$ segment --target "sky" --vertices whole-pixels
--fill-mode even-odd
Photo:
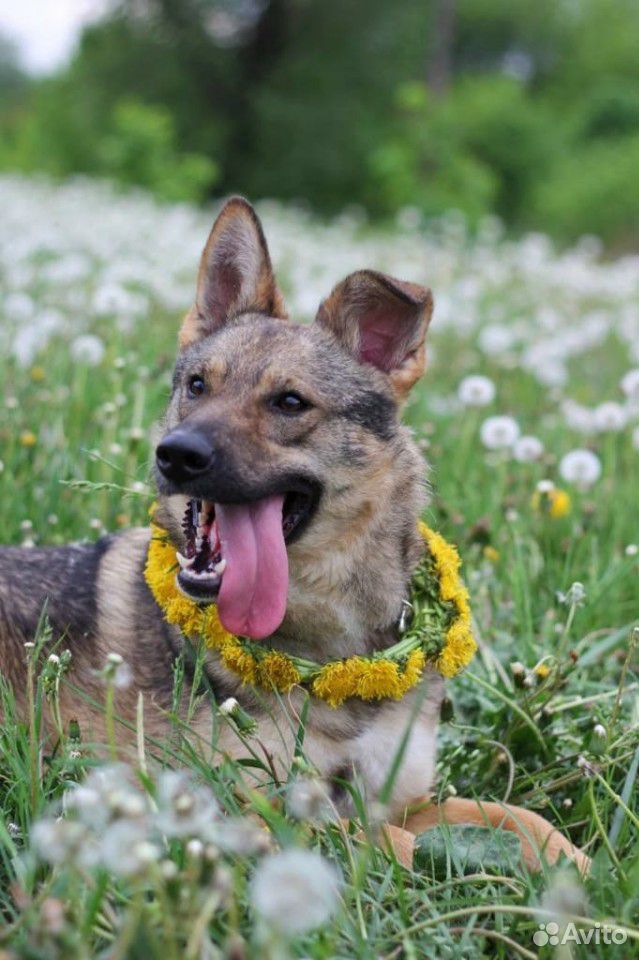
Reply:
[[[69,57],[82,26],[99,15],[106,5],[106,0],[0,0],[0,32],[17,43],[21,65],[33,73],[46,74],[65,62]]]

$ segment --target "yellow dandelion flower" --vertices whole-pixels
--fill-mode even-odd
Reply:
[[[359,663],[360,658],[353,657],[346,661],[340,661],[325,665],[314,680],[311,689],[313,693],[334,707],[339,706],[346,699],[355,694],[361,670]]]
[[[301,681],[301,675],[289,658],[279,652],[273,651],[265,655],[257,665],[257,678],[260,685],[266,688],[273,686],[280,691],[285,693]]]
[[[422,676],[425,664],[425,655],[421,649],[417,649],[412,652],[407,659],[403,674],[400,679],[400,683],[402,687],[402,692],[405,692],[417,684]]]
[[[223,645],[219,650],[220,658],[224,666],[238,674],[243,683],[248,684],[255,684],[257,677],[257,664],[255,658],[250,654],[244,651],[239,641],[235,637],[223,643]]]
[[[443,676],[448,678],[452,677],[470,662],[476,650],[476,644],[469,625],[465,619],[458,618],[448,630],[444,647],[436,662],[436,667]]]
[[[31,380],[36,383],[44,381],[46,377],[46,373],[44,369],[40,366],[35,366],[31,368],[30,373]]]
[[[568,515],[571,511],[572,505],[570,496],[565,490],[557,488],[553,488],[544,492],[536,490],[531,499],[531,504],[534,511],[549,516],[553,519],[559,519]]]
[[[542,680],[546,679],[549,675],[551,671],[549,666],[545,663],[541,662],[534,668],[534,672],[538,678]]]
[[[19,439],[21,446],[28,448],[35,446],[37,442],[37,436],[34,432],[29,430],[26,430],[21,432]]]
[[[495,564],[499,561],[500,557],[499,551],[497,551],[494,547],[490,545],[486,545],[483,550],[483,555],[486,560],[493,564]]]
[[[399,678],[399,672],[397,664],[389,660],[382,659],[369,662],[364,661],[357,684],[357,696],[365,700],[370,700],[390,698],[395,699],[400,698],[402,693]]]

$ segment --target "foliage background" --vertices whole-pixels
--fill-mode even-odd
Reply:
[[[58,175],[88,173],[150,188],[161,200],[199,200],[236,190],[250,196],[299,201],[327,216],[356,203],[381,220],[410,204],[428,218],[457,207],[474,223],[486,212],[497,213],[513,230],[543,230],[563,242],[595,232],[615,251],[637,246],[639,216],[639,111],[636,53],[639,30],[639,8],[630,0],[408,0],[390,4],[380,0],[117,0],[99,21],[85,28],[71,62],[53,76],[35,80],[22,73],[9,43],[0,46],[0,168]]]

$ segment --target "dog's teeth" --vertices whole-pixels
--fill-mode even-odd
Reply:
[[[176,554],[176,558],[179,564],[182,569],[186,569],[190,564],[191,560],[182,554],[178,551]]]
[[[227,564],[226,558],[222,558],[214,567],[215,574],[219,576],[223,573],[226,568]]]

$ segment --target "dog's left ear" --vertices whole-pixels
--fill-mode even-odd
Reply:
[[[433,298],[430,290],[419,285],[395,279],[376,271],[364,270],[351,274],[338,284],[320,306],[316,319],[318,324],[330,330],[337,338],[360,362],[372,364],[388,376],[399,401],[403,400],[425,369],[425,337],[433,309]]]
[[[253,207],[243,197],[231,197],[224,205],[213,226],[202,255],[198,274],[195,304],[184,319],[179,339],[181,348],[213,333],[235,315],[252,310],[283,319],[287,316],[282,296],[275,282],[268,249],[260,221]]]

